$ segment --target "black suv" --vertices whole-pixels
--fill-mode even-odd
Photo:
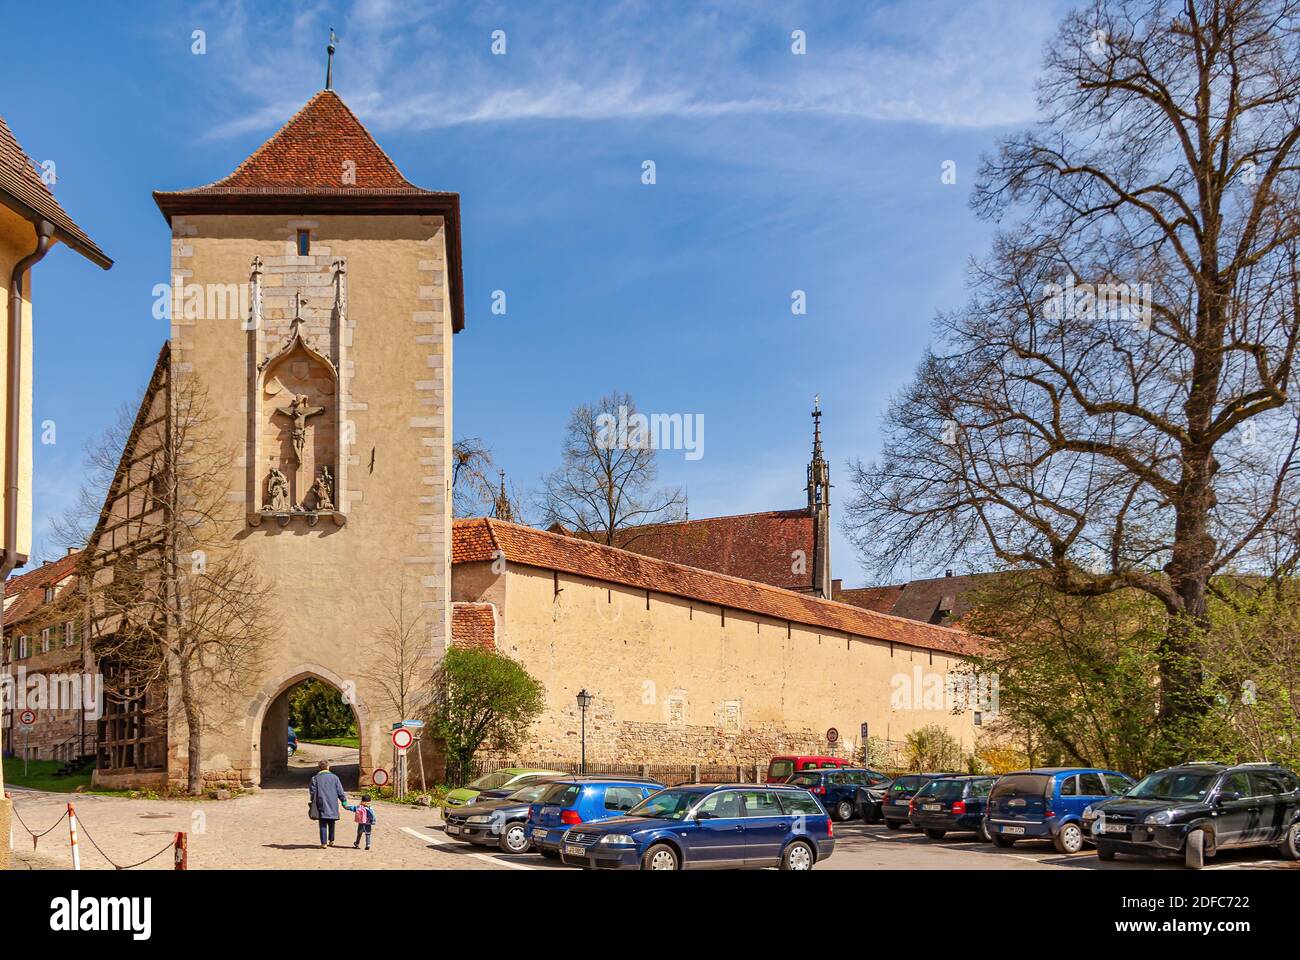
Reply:
[[[1095,841],[1099,859],[1112,860],[1117,852],[1149,856],[1182,856],[1188,867],[1199,868],[1220,849],[1273,846],[1287,859],[1300,859],[1300,779],[1291,771],[1273,763],[1228,764],[1195,762],[1160,770],[1145,777],[1124,795],[1089,806],[1083,813],[1085,827]]]

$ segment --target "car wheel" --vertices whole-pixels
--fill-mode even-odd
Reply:
[[[1071,854],[1078,853],[1083,848],[1084,836],[1080,826],[1076,823],[1071,822],[1062,826],[1054,838],[1054,844],[1058,852],[1065,854]]]
[[[558,859],[560,855],[559,851],[541,847],[537,847],[537,851],[544,857],[548,859]]]
[[[1001,848],[1009,848],[1013,846],[1016,841],[1000,834],[992,834],[992,840],[995,846]]]
[[[662,843],[651,846],[642,857],[641,866],[642,870],[679,870],[679,861],[676,851],[670,846]]]
[[[788,845],[781,859],[780,869],[785,870],[805,871],[811,870],[815,858],[811,847],[803,841],[795,841]]]
[[[899,830],[903,826],[903,822],[899,821],[886,819],[885,822],[889,830]]]
[[[1300,860],[1300,822],[1291,826],[1278,848],[1282,857],[1291,860]]]
[[[946,835],[946,831],[939,829],[926,829],[924,832],[929,839],[936,840],[942,840]]]
[[[1097,856],[1100,861],[1110,862],[1115,860],[1116,852],[1111,846],[1103,843],[1097,843],[1096,848]]]
[[[506,825],[500,837],[499,846],[503,852],[513,854],[521,854],[527,851],[531,842],[526,828],[523,823],[511,823]]]
[[[1199,869],[1204,866],[1206,833],[1198,829],[1188,834],[1185,844],[1184,858],[1186,867],[1193,869]]]
[[[991,842],[991,835],[985,822],[981,821],[976,833],[979,840],[986,843]]]
[[[847,800],[843,800],[837,805],[836,809],[837,819],[841,821],[849,821],[854,815],[855,811],[853,803]]]

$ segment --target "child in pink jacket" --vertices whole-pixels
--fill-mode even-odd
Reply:
[[[371,797],[367,794],[362,796],[360,803],[355,805],[343,804],[345,810],[354,811],[354,819],[357,825],[356,839],[353,846],[358,849],[363,835],[365,839],[365,849],[369,850],[371,846],[372,825],[376,822],[376,817],[371,805]]]

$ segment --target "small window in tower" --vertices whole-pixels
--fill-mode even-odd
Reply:
[[[311,239],[310,230],[301,229],[297,231],[297,252],[299,256],[308,256],[310,253]]]

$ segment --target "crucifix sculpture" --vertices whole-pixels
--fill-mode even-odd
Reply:
[[[326,410],[324,406],[312,406],[307,395],[295,395],[289,406],[276,408],[276,413],[290,419],[291,439],[295,457],[295,496],[302,490],[302,470],[304,463],[304,454],[307,422],[308,418],[321,414]],[[301,505],[295,504],[295,509],[299,509]]]

